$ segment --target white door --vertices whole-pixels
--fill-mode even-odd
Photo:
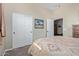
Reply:
[[[21,47],[27,45],[32,44],[32,17],[30,16],[25,15],[17,13],[13,13],[12,18],[12,24],[13,22],[12,28],[13,42],[13,48],[16,48]]]
[[[51,19],[47,19],[47,37],[50,38],[53,36],[53,21]]]

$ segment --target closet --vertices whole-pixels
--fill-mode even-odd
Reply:
[[[63,36],[63,18],[58,19],[54,20],[54,36]]]

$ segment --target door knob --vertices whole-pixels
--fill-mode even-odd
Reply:
[[[15,34],[15,32],[12,33]]]

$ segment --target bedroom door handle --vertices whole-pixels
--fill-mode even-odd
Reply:
[[[15,34],[15,32],[12,33]]]

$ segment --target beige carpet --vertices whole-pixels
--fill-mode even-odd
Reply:
[[[28,45],[23,47],[17,48],[12,50],[6,51],[4,56],[30,56],[32,55],[28,54],[28,50],[30,46],[31,45]]]

